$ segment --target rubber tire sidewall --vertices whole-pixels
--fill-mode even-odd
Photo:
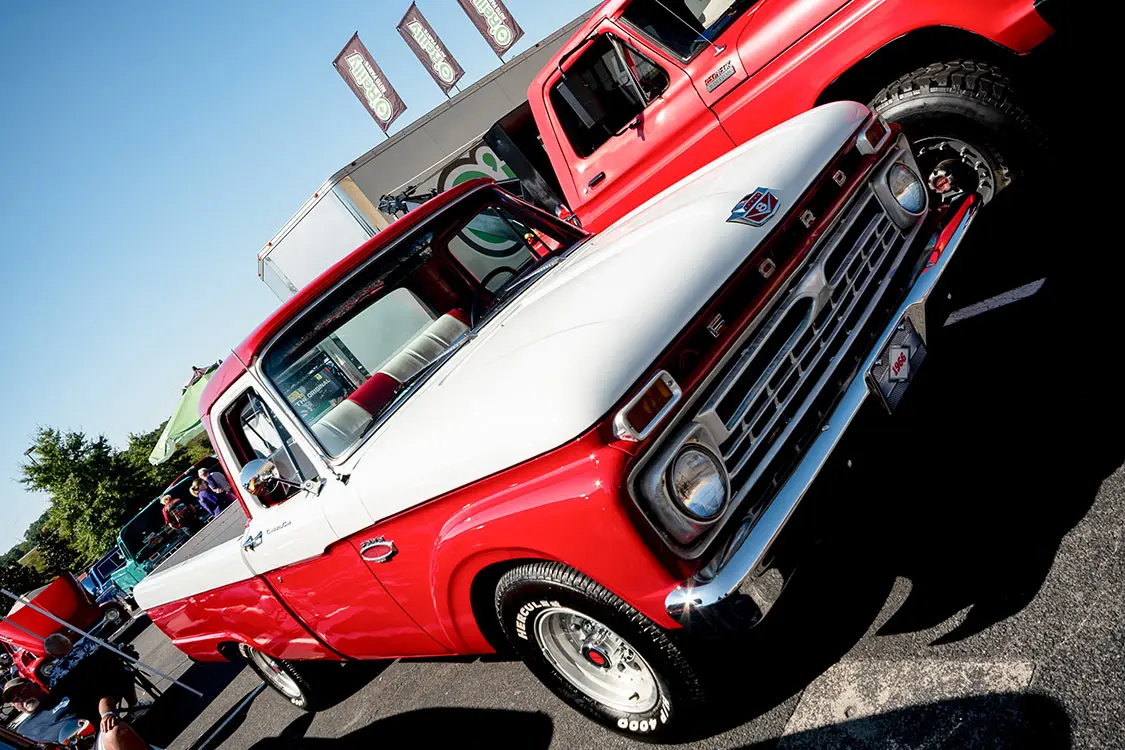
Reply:
[[[693,700],[678,686],[677,679],[695,685],[695,674],[682,674],[682,668],[672,662],[643,631],[640,622],[651,628],[657,627],[634,610],[631,617],[558,581],[540,580],[519,580],[498,595],[497,609],[503,629],[513,647],[530,671],[546,686],[567,704],[606,727],[637,739],[664,740],[680,731],[679,716]],[[645,659],[656,679],[658,696],[655,706],[647,712],[631,715],[600,703],[586,695],[561,675],[539,645],[534,635],[538,616],[552,606],[567,607],[595,619],[626,640]],[[518,620],[522,609],[525,617],[521,626]]]
[[[929,68],[920,69],[880,92],[869,106],[887,121],[900,125],[917,153],[917,142],[922,138],[947,137],[963,141],[973,147],[989,163],[995,182],[993,197],[1024,175],[1039,150],[1043,149],[1042,135],[1015,101],[1010,82],[998,70],[971,61],[960,61],[948,64],[957,67],[960,74],[976,75],[986,78],[994,93],[998,92],[1000,98],[995,103],[990,96],[978,90],[942,86],[936,90],[924,90],[899,97],[893,93],[912,82],[920,86],[937,80]]]
[[[304,711],[315,711],[315,701],[312,688],[305,677],[292,662],[272,657],[268,657],[277,664],[280,670],[284,672],[294,681],[301,692],[301,699],[297,700],[287,695],[278,687],[274,683],[271,677],[250,656],[251,646],[240,645],[239,650],[249,667],[262,678],[266,685],[292,705]]]

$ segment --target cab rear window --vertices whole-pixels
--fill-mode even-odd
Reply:
[[[608,34],[603,34],[593,41],[551,89],[550,98],[563,130],[576,154],[582,157],[591,155],[612,137],[624,131],[643,111],[647,105],[667,89],[669,78],[665,71],[639,52]]]

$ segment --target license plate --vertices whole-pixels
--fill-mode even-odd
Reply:
[[[910,382],[926,357],[925,346],[910,320],[903,318],[881,355],[871,368],[870,377],[877,387],[886,407],[892,411],[898,406]]]

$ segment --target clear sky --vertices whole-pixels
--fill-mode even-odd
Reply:
[[[355,30],[409,107],[392,127],[393,134],[445,99],[394,29],[410,0],[249,1],[42,3],[14,0],[0,4],[0,325],[5,359],[0,378],[4,417],[0,424],[0,553],[21,539],[26,526],[46,508],[46,496],[25,493],[15,479],[37,425],[102,433],[120,447],[130,432],[148,431],[170,416],[192,367],[219,359],[278,303],[256,274],[256,253],[330,174],[382,140],[381,132],[330,64]],[[465,70],[464,87],[500,64],[454,0],[418,0],[419,7]],[[513,48],[517,54],[592,6],[594,0],[505,0],[527,35]]]

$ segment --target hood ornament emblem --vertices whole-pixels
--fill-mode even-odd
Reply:
[[[727,222],[741,223],[751,226],[762,226],[771,219],[778,209],[780,202],[778,198],[770,188],[758,187],[735,205]]]

